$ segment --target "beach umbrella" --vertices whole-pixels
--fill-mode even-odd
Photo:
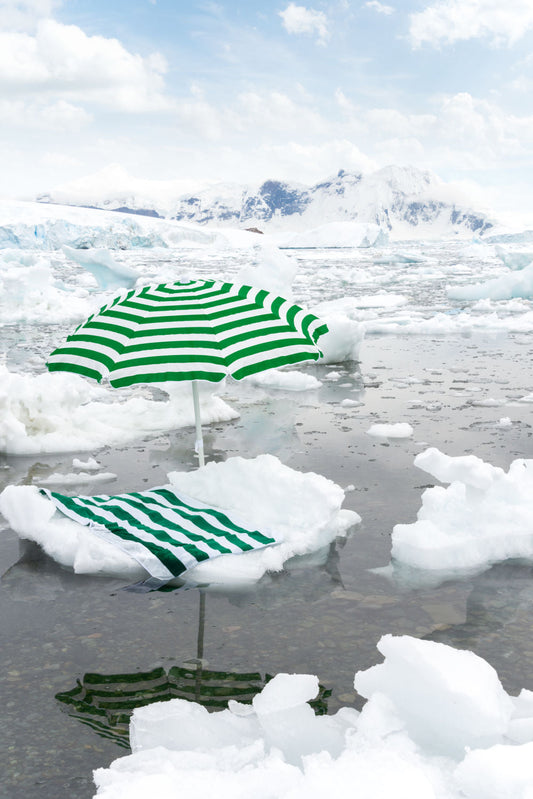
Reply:
[[[227,376],[240,379],[268,369],[320,358],[321,354],[317,344],[319,337],[328,330],[322,321],[299,306],[263,289],[213,280],[192,280],[146,286],[118,295],[83,323],[48,357],[47,366],[50,371],[71,371],[100,381],[106,378],[113,387],[172,381],[192,381],[198,454],[201,466],[204,462],[197,381],[219,382]]]

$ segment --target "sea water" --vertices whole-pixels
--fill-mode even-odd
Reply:
[[[72,575],[31,546],[22,545],[4,523],[0,533],[1,701],[2,791],[12,799],[84,799],[93,795],[92,770],[125,753],[124,722],[110,711],[101,726],[64,699],[89,673],[97,683],[115,680],[123,694],[134,683],[135,702],[145,701],[157,675],[193,673],[202,697],[202,674],[216,681],[222,697],[231,697],[235,685],[248,681],[252,691],[278,672],[317,674],[321,688],[319,712],[333,712],[345,705],[361,706],[363,700],[353,692],[353,674],[381,661],[375,645],[383,634],[409,635],[472,650],[494,665],[507,692],[532,687],[530,621],[533,593],[532,564],[507,561],[468,579],[451,579],[434,586],[395,581],[379,570],[389,563],[392,527],[415,520],[423,490],[435,482],[413,464],[416,454],[431,445],[450,455],[471,453],[506,469],[514,458],[533,458],[532,404],[523,400],[532,392],[530,323],[531,303],[527,297],[494,303],[450,301],[448,287],[480,282],[505,273],[505,267],[485,245],[455,243],[403,243],[386,249],[290,251],[299,264],[293,287],[294,300],[310,307],[339,301],[366,329],[358,361],[301,366],[322,384],[310,392],[278,391],[228,381],[223,396],[241,418],[205,428],[206,459],[271,452],[292,468],[321,473],[347,489],[345,504],[363,518],[350,536],[311,558],[294,562],[245,591],[184,591],[143,594],[124,590],[124,580]],[[128,491],[165,483],[167,471],[196,468],[191,427],[140,438],[129,445],[91,451],[105,471],[117,474],[112,491]],[[149,279],[164,280],[206,275],[231,279],[246,264],[250,253],[235,251],[123,252],[121,258]],[[42,359],[73,326],[58,319],[54,324],[19,321],[1,329],[6,362],[10,370],[36,374],[43,369]],[[70,471],[74,456],[87,461],[88,452],[0,457],[0,488]],[[82,269],[55,257],[54,275],[72,286],[89,285]],[[409,423],[414,433],[406,438],[374,437],[367,432],[375,424]],[[394,253],[416,257],[411,261],[390,259]]]

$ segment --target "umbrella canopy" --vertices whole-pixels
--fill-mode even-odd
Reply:
[[[328,329],[323,322],[300,307],[263,289],[212,280],[193,280],[148,286],[133,290],[115,298],[86,320],[48,358],[47,364],[49,371],[71,371],[100,381],[105,378],[115,387],[171,381],[192,381],[200,460],[203,464],[203,448],[199,426],[199,406],[196,380],[217,382],[229,375],[238,379],[272,368],[317,359],[322,355],[316,342]]]

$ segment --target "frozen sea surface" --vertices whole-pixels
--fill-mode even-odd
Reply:
[[[57,696],[70,692],[89,672],[97,682],[116,674],[142,683],[153,670],[193,669],[199,655],[206,670],[217,672],[228,693],[240,676],[254,674],[257,685],[278,672],[317,674],[322,690],[321,709],[332,713],[344,705],[363,704],[353,689],[353,674],[381,661],[376,645],[383,634],[408,635],[470,649],[494,666],[507,692],[532,689],[530,620],[533,601],[533,577],[530,563],[505,562],[469,579],[452,579],[435,586],[412,585],[385,577],[379,570],[390,561],[392,527],[415,520],[423,491],[434,481],[414,466],[415,456],[430,445],[451,456],[471,453],[506,469],[515,458],[532,458],[532,300],[526,296],[500,300],[452,300],[448,290],[505,276],[509,270],[488,244],[454,243],[405,243],[381,249],[285,251],[299,266],[293,284],[293,299],[310,307],[336,308],[365,327],[359,360],[302,367],[322,385],[302,393],[228,381],[222,397],[241,417],[205,427],[206,459],[271,452],[292,468],[323,474],[348,490],[344,505],[363,517],[351,536],[310,561],[294,562],[284,572],[267,576],[248,592],[205,592],[205,617],[201,617],[198,591],[140,594],[123,591],[123,580],[74,576],[31,547],[20,547],[17,536],[0,520],[0,582],[3,790],[10,799],[86,799],[94,794],[91,769],[106,765],[125,751]],[[108,298],[82,267],[56,252],[39,256],[40,293],[27,303],[32,275],[23,271],[8,290],[23,289],[14,316],[14,303],[2,307],[1,342],[8,369],[33,375],[43,371],[43,358],[85,314]],[[169,471],[195,468],[192,427],[143,436],[127,445],[64,454],[0,455],[0,485],[38,482],[54,473],[71,473],[73,458],[96,458],[103,472],[115,474],[114,493],[163,484]],[[168,280],[200,275],[231,279],[258,256],[249,250],[207,249],[122,251],[112,255],[148,280]],[[368,435],[372,425],[411,425],[412,435],[401,437]],[[3,263],[2,271],[32,268],[16,260]],[[111,712],[109,725],[121,728]]]

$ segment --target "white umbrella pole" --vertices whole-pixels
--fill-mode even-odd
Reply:
[[[193,379],[192,384],[193,401],[195,417],[196,433],[196,437],[195,448],[199,458],[199,466],[205,466],[203,439],[201,425],[201,417],[199,399],[199,395],[197,381]]]

